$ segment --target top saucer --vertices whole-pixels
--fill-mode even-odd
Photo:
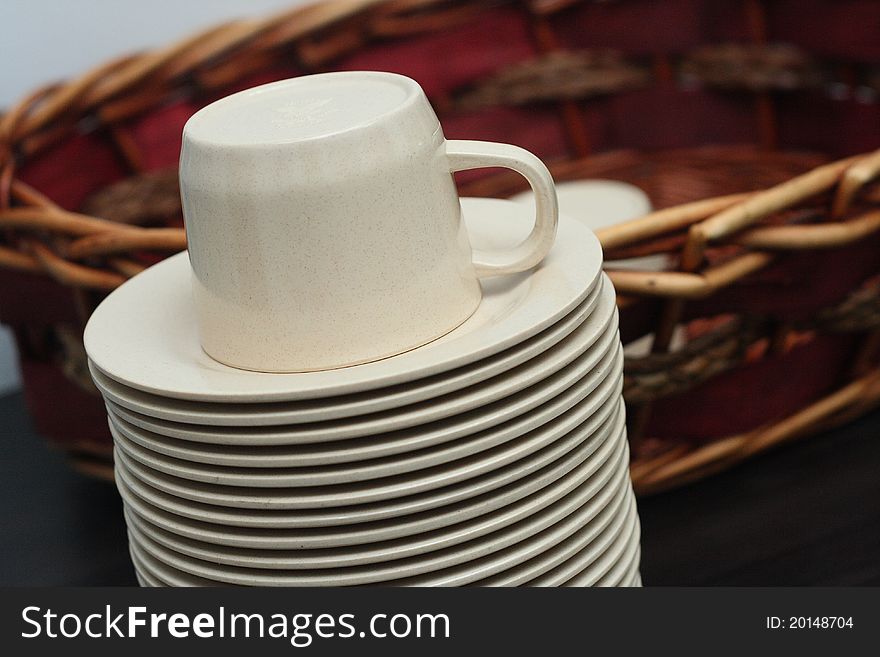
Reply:
[[[208,357],[200,347],[190,288],[190,266],[186,253],[177,254],[139,274],[108,296],[96,309],[86,327],[83,341],[92,363],[106,375],[132,388],[168,397],[210,402],[244,402],[289,401],[363,392],[449,371],[499,352],[532,337],[574,309],[596,285],[602,265],[602,250],[593,233],[579,222],[564,216],[560,216],[557,241],[544,261],[534,270],[514,275],[482,279],[483,298],[476,312],[463,325],[429,344],[391,358],[340,369],[294,374],[261,373],[230,368]],[[527,237],[533,220],[531,209],[509,201],[493,199],[462,199],[463,215],[474,249],[508,249]]]

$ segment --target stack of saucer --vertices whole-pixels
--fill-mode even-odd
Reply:
[[[562,215],[554,247],[533,271],[482,280],[483,299],[473,316],[439,340],[391,358],[340,369],[296,374],[258,373],[224,366],[201,351],[190,289],[190,262],[184,252],[153,266],[112,293],[94,313],[84,334],[92,374],[104,397],[115,442],[117,484],[125,503],[132,558],[143,585],[421,585],[638,586],[639,526],[629,475],[622,387],[622,361],[614,289],[601,271],[602,251],[590,229]],[[462,198],[464,220],[474,248],[502,250],[521,242],[533,223],[531,209],[509,201]]]

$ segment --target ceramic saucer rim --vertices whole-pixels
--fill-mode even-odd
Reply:
[[[591,437],[555,462],[545,467],[550,477],[533,481],[526,479],[511,485],[517,491],[512,498],[501,496],[489,503],[485,500],[466,500],[456,509],[441,508],[419,514],[420,518],[407,517],[348,526],[304,529],[239,527],[203,521],[179,515],[157,506],[132,488],[124,475],[118,477],[117,484],[124,501],[150,522],[174,534],[212,544],[243,548],[264,549],[327,549],[394,541],[421,534],[438,531],[450,526],[479,519],[487,515],[502,512],[559,484],[561,480],[577,470],[583,477],[592,477],[607,461],[613,448],[612,444],[623,429],[624,411],[620,409],[606,420],[606,424],[597,431],[598,436]]]
[[[619,395],[622,381],[618,380],[617,385],[593,413],[586,413],[580,422],[544,447],[518,459],[515,467],[495,468],[474,476],[465,477],[441,487],[382,500],[355,502],[345,495],[336,493],[326,498],[297,503],[287,500],[283,506],[264,503],[255,505],[235,499],[218,502],[217,493],[194,496],[189,490],[194,486],[204,489],[206,485],[181,480],[158,472],[128,459],[123,452],[117,450],[117,457],[133,476],[172,496],[209,506],[227,509],[257,509],[270,511],[320,509],[329,510],[352,506],[359,519],[353,522],[363,522],[423,511],[477,496],[529,475],[542,466],[534,467],[534,462],[553,454],[553,460],[569,452],[604,426],[604,420],[613,413],[620,402]],[[390,507],[395,510],[384,509],[375,507]],[[335,524],[348,524],[337,520]]]
[[[435,488],[445,487],[496,469],[510,467],[517,461],[571,432],[579,430],[581,420],[590,420],[591,412],[576,408],[573,415],[565,415],[532,431],[529,440],[518,439],[513,446],[508,443],[479,454],[466,466],[467,459],[461,459],[431,468],[434,472],[419,471],[387,477],[382,485],[377,485],[375,479],[356,483],[354,487],[343,484],[303,487],[263,488],[228,486],[182,479],[174,475],[162,474],[177,481],[168,485],[187,498],[217,504],[221,498],[225,505],[246,508],[312,508],[361,504],[413,494]],[[622,383],[621,367],[617,365],[615,373],[608,376],[607,390],[600,391],[595,410],[602,408],[608,400],[620,394]],[[131,460],[138,461],[126,452],[124,444],[117,443],[115,448]],[[141,465],[155,471],[155,467],[140,461]]]
[[[562,520],[553,524],[543,531],[503,549],[487,553],[474,560],[465,559],[458,564],[436,568],[423,555],[402,560],[337,569],[313,571],[292,571],[264,570],[222,565],[180,554],[158,544],[135,525],[130,525],[129,529],[137,538],[139,544],[157,558],[178,570],[225,584],[250,584],[288,586],[335,586],[385,583],[392,586],[413,585],[419,586],[461,584],[483,578],[483,571],[495,569],[499,571],[509,567],[511,561],[520,563],[548,549],[577,531],[582,530],[606,512],[609,518],[603,518],[600,525],[590,529],[600,534],[615,515],[616,507],[611,500],[618,496],[625,501],[624,487],[620,485],[626,478],[624,469],[614,480],[608,484],[602,495],[592,498]],[[470,569],[480,561],[481,571]],[[397,576],[402,571],[413,574],[403,577]]]
[[[184,537],[160,527],[140,514],[131,506],[126,503],[126,514],[141,522],[150,537],[167,548],[192,557],[226,565],[272,570],[318,570],[330,568],[342,568],[381,563],[429,554],[479,541],[515,526],[528,533],[519,537],[513,532],[506,547],[546,528],[565,517],[558,515],[573,504],[579,508],[595,495],[600,493],[614,476],[624,454],[623,446],[611,444],[613,453],[592,472],[578,473],[562,483],[557,482],[558,489],[544,492],[537,504],[532,499],[515,511],[508,508],[496,512],[496,519],[488,519],[488,515],[470,520],[471,528],[456,524],[435,532],[429,532],[391,541],[334,548],[300,549],[264,548],[242,548],[206,542],[202,540]],[[535,531],[521,529],[530,523],[535,524],[548,523]],[[447,534],[439,539],[437,534]]]
[[[548,446],[519,462],[520,469],[516,477],[510,478],[510,471],[495,471],[458,484],[441,491],[448,497],[437,500],[438,491],[427,492],[408,498],[357,506],[338,509],[276,510],[259,510],[217,506],[178,497],[153,486],[127,467],[124,460],[117,461],[115,469],[118,477],[123,478],[145,499],[167,512],[204,522],[235,527],[272,530],[281,529],[313,529],[327,526],[344,528],[376,522],[395,522],[402,518],[433,513],[438,509],[444,509],[474,502],[480,498],[496,495],[504,495],[527,480],[555,466],[588,443],[596,442],[601,446],[615,426],[609,420],[614,417],[612,410],[608,418],[591,434],[571,447],[563,440]],[[624,416],[622,399],[614,399],[607,402],[618,407],[617,413]],[[258,520],[260,512],[270,514]],[[475,485],[478,491],[472,492]]]
[[[320,465],[283,465],[254,467],[196,462],[156,451],[135,438],[136,429],[132,430],[122,422],[115,420],[111,412],[109,419],[111,432],[129,456],[161,472],[184,479],[231,486],[276,488],[333,485],[339,481],[351,483],[400,475],[442,465],[504,445],[527,434],[521,422],[502,423],[488,429],[452,441],[387,456]],[[566,390],[574,390],[576,396],[586,389],[587,394],[601,386],[620,362],[619,346],[615,352],[609,352],[604,360],[591,369],[573,386]]]

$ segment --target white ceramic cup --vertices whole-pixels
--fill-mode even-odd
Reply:
[[[340,72],[294,78],[246,90],[214,102],[193,115],[184,127],[180,180],[200,337],[204,350],[217,361],[240,368],[268,372],[299,372],[337,368],[392,356],[430,342],[458,326],[472,314],[482,298],[478,277],[522,272],[541,262],[555,239],[558,212],[553,180],[543,163],[531,153],[511,145],[472,141],[446,141],[436,116],[419,84],[405,76],[376,72]],[[471,252],[452,172],[482,167],[506,167],[522,173],[536,193],[536,221],[529,238],[508,253]]]

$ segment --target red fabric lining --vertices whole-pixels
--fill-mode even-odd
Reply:
[[[628,0],[627,2],[605,3],[582,3],[551,18],[552,24],[565,47],[577,49],[602,48],[618,50],[626,53],[650,55],[658,53],[675,53],[682,52],[702,43],[705,39],[706,7],[712,4],[696,0],[666,0],[659,2],[648,0]]]
[[[418,80],[432,101],[441,99],[454,89],[467,85],[500,69],[529,58],[534,52],[531,36],[523,13],[511,8],[500,8],[481,15],[480,21],[473,21],[439,33],[418,35],[398,40],[379,41],[334,63],[334,70],[383,70],[403,74]],[[491,33],[486,32],[491,24]]]
[[[106,411],[100,397],[89,394],[68,380],[56,363],[22,360],[22,372],[25,382],[25,400],[37,431],[41,434],[62,445],[75,445],[81,442],[110,445],[112,441],[107,424]]]
[[[767,10],[769,34],[775,39],[792,43],[818,55],[849,61],[880,61],[880,14],[876,0],[775,0],[763,4]]]
[[[74,134],[68,139],[50,148],[25,164],[17,172],[17,177],[44,194],[65,209],[76,210],[90,194],[127,175],[126,167],[106,135],[97,133],[88,135]]]
[[[660,400],[654,404],[647,436],[676,442],[683,440],[701,443],[751,430],[761,425],[787,417],[833,389],[842,378],[851,359],[854,342],[853,336],[819,336],[807,344],[795,348],[783,355],[766,357],[760,361],[749,363],[715,377],[684,394]]]
[[[199,107],[192,103],[181,101],[155,110],[125,128],[137,145],[143,159],[142,163],[146,171],[155,170],[177,165],[181,144],[183,126],[188,119]]]

